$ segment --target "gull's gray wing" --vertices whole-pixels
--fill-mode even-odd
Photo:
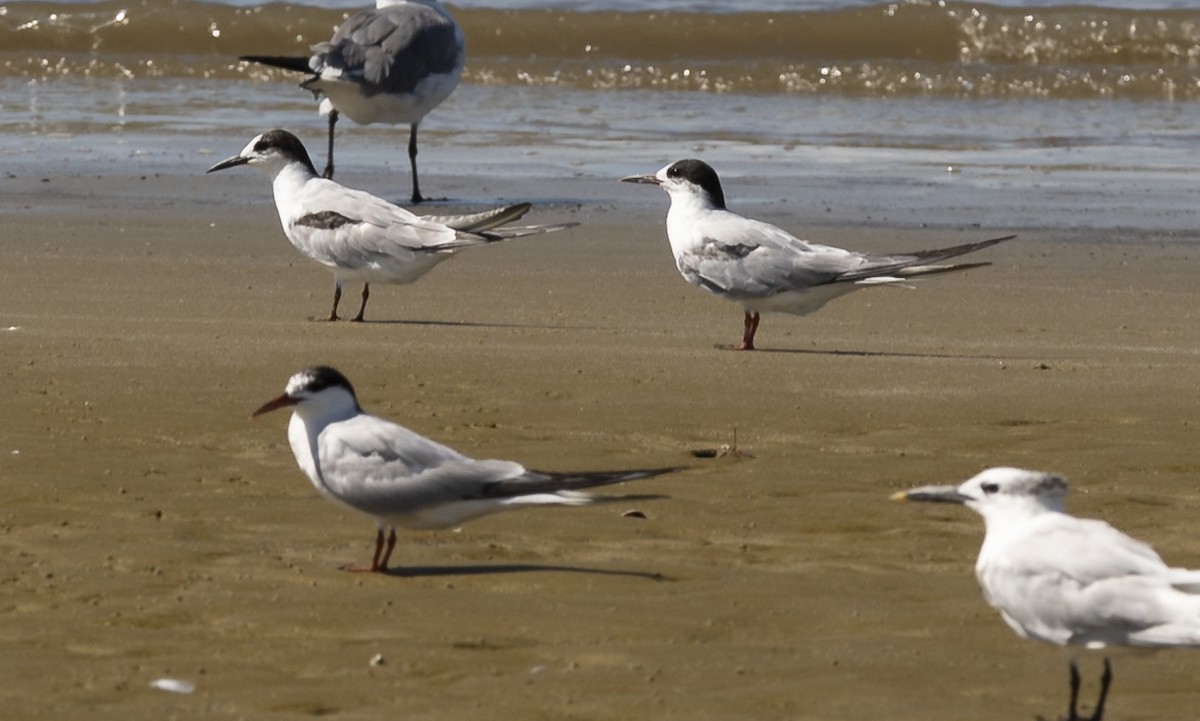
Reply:
[[[1155,645],[1163,628],[1191,627],[1177,640],[1188,636],[1200,639],[1200,598],[1177,589],[1196,576],[1180,569],[1169,569],[1153,549],[1101,521],[1078,519],[1062,514],[1045,514],[1015,542],[1008,543],[991,556],[986,541],[976,570],[986,598],[1020,634],[1056,643]]]
[[[420,80],[430,75],[451,73],[461,63],[464,50],[459,29],[453,21],[432,8],[419,4],[410,4],[363,11],[355,15],[342,24],[330,41],[313,45],[310,66],[318,76],[326,69],[338,70],[345,76],[361,81],[364,94],[411,92]]]

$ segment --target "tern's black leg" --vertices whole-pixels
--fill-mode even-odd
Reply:
[[[340,319],[337,314],[337,310],[341,299],[341,283],[335,280],[335,289],[333,299],[333,303],[330,315],[327,320],[331,323]]]
[[[1102,721],[1105,704],[1107,696],[1113,677],[1109,659],[1106,657],[1104,661],[1104,671],[1101,677],[1101,690],[1096,704],[1095,709],[1090,721]]]
[[[329,113],[328,128],[328,142],[327,163],[322,176],[328,179],[332,179],[334,172],[334,134],[335,126],[339,116],[338,110],[334,109]]]
[[[412,177],[412,192],[411,203],[418,204],[427,199],[420,194],[416,159],[418,152],[417,145],[418,123],[411,124],[408,148]]]
[[[360,308],[357,315],[351,320],[355,322],[362,322],[364,319],[364,314],[369,296],[369,283],[364,283],[362,294],[362,300]]]
[[[1077,713],[1077,704],[1081,680],[1078,668],[1074,659],[1071,659],[1069,663],[1070,681],[1070,697],[1068,713],[1065,721],[1081,721]]]

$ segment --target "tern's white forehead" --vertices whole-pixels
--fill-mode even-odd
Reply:
[[[285,388],[286,395],[291,396],[299,395],[313,386],[315,379],[315,374],[310,368],[295,374],[289,379]]]
[[[243,157],[249,157],[255,154],[255,147],[264,137],[265,133],[261,133],[249,141],[249,142],[239,154]]]

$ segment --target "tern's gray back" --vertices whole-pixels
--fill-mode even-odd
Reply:
[[[407,4],[382,9],[365,11],[350,18],[338,29],[331,41],[314,45],[311,66],[319,74],[324,67],[339,69],[344,73],[361,77],[364,82],[363,90],[368,96],[380,93],[409,93],[426,76],[451,73],[461,64],[463,51],[455,24],[435,10],[419,4]]]

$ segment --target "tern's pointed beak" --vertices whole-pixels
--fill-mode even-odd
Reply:
[[[637,183],[657,185],[661,185],[661,181],[654,175],[636,175],[624,177],[619,179],[619,182]]]
[[[891,500],[901,501],[941,502],[962,504],[971,499],[967,496],[959,493],[956,486],[924,486],[896,493],[891,496]]]
[[[300,401],[285,394],[283,394],[267,402],[254,411],[250,417],[253,418],[280,408],[296,405]]]
[[[249,158],[240,155],[229,158],[214,165],[207,170],[206,174],[249,163]]]

